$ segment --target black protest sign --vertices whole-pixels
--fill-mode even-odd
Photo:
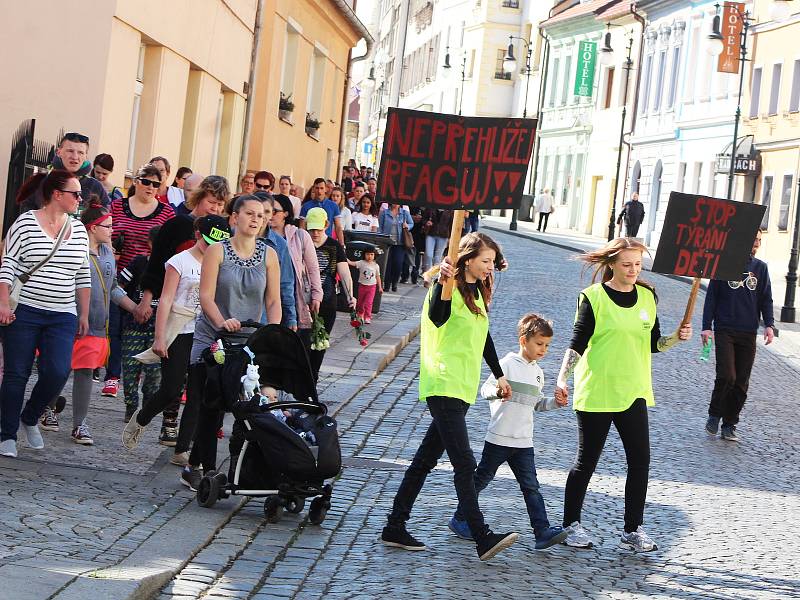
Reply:
[[[519,207],[535,139],[536,119],[469,117],[393,108],[389,108],[381,156],[378,196],[380,202],[394,203],[450,209],[490,209]]]
[[[703,196],[671,192],[659,243],[652,270],[661,273],[725,280],[740,280],[748,259],[765,210],[764,206]]]

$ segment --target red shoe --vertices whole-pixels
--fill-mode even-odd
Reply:
[[[109,378],[105,383],[105,384],[101,391],[101,395],[107,397],[112,397],[116,398],[118,393],[119,385],[119,378]]]
[[[185,405],[187,400],[186,397],[186,392],[184,389],[184,392],[183,392],[180,400],[180,404]]]
[[[217,432],[217,438],[220,439],[224,439],[224,433],[222,429],[220,428]]]

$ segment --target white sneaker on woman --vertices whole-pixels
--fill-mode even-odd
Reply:
[[[16,441],[12,439],[10,439],[0,442],[0,455],[10,457],[17,457],[17,448]]]
[[[648,552],[657,550],[658,548],[654,541],[651,539],[641,526],[639,526],[636,531],[628,533],[624,531],[623,532],[620,539],[620,546],[624,548],[630,549],[636,552]]]
[[[594,547],[594,542],[585,529],[581,526],[580,522],[576,521],[563,529],[569,534],[562,544],[564,544],[571,547],[588,549]]]
[[[29,425],[21,423],[23,429],[25,433],[29,447],[33,449],[43,449],[45,446],[43,438],[37,425]]]

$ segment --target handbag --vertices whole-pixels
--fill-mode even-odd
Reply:
[[[410,231],[406,228],[402,228],[402,242],[405,249],[410,250],[414,250],[414,242],[413,237]]]
[[[48,255],[26,272],[16,277],[9,291],[9,306],[12,311],[15,310],[18,304],[20,293],[25,284],[29,281],[33,274],[50,261],[58,250],[62,243],[70,224],[70,218],[68,214],[52,249]]]

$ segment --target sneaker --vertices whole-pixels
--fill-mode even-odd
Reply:
[[[720,417],[709,416],[706,423],[705,427],[705,431],[712,436],[716,436],[719,430]]]
[[[59,431],[59,423],[55,412],[52,408],[47,407],[39,422],[40,429],[46,431],[51,431],[55,432]]]
[[[449,521],[448,524],[449,529],[459,538],[465,540],[474,541],[472,534],[466,521],[457,519],[454,515]]]
[[[12,439],[8,439],[0,442],[0,455],[10,457],[17,457],[17,448],[16,441]]]
[[[45,446],[43,438],[37,425],[28,425],[21,423],[22,427],[25,433],[29,447],[33,449],[43,449]]]
[[[54,413],[59,414],[63,411],[66,405],[66,398],[63,396],[58,396],[55,403]]]
[[[176,446],[178,435],[178,428],[175,426],[171,426],[163,425],[159,437],[159,443],[165,446],[172,447]]]
[[[620,546],[624,548],[629,548],[636,552],[648,552],[657,550],[658,548],[654,542],[647,534],[641,526],[639,526],[636,531],[628,533],[623,531],[620,540]]]
[[[426,549],[426,546],[421,542],[417,540],[406,530],[405,526],[387,526],[382,529],[381,542],[386,546],[399,548],[411,551],[421,551]]]
[[[721,432],[720,437],[725,441],[738,442],[739,440],[736,434],[736,426],[723,424],[721,428]]]
[[[189,452],[184,452],[180,453],[175,453],[170,459],[171,464],[184,467],[188,465],[189,457]]]
[[[135,409],[129,418],[122,432],[122,442],[124,447],[129,450],[134,450],[138,445],[145,429],[145,427],[138,424],[137,419],[139,409]]]
[[[116,398],[119,388],[119,378],[110,378],[105,381],[104,386],[101,391],[101,395],[107,397],[112,397]]]
[[[364,321],[365,324],[371,324],[371,318],[365,318]]]
[[[201,470],[187,465],[182,471],[180,477],[180,482],[192,491],[196,492],[200,482],[203,476]]]
[[[85,445],[93,445],[93,440],[89,431],[88,427],[85,422],[80,425],[72,430],[71,436],[74,442],[78,444]]]
[[[594,542],[586,530],[582,527],[580,523],[576,521],[564,529],[567,533],[567,537],[564,539],[563,543],[568,546],[576,548],[591,548],[594,546]]]
[[[562,542],[568,537],[568,532],[559,526],[552,526],[539,533],[535,538],[535,550],[544,550]]]
[[[100,382],[101,378],[100,377],[100,369],[98,368],[94,369],[92,378],[94,382]]]
[[[501,551],[509,547],[515,543],[519,536],[519,534],[515,532],[501,534],[489,533],[477,542],[477,552],[480,560],[485,561],[489,560]]]

